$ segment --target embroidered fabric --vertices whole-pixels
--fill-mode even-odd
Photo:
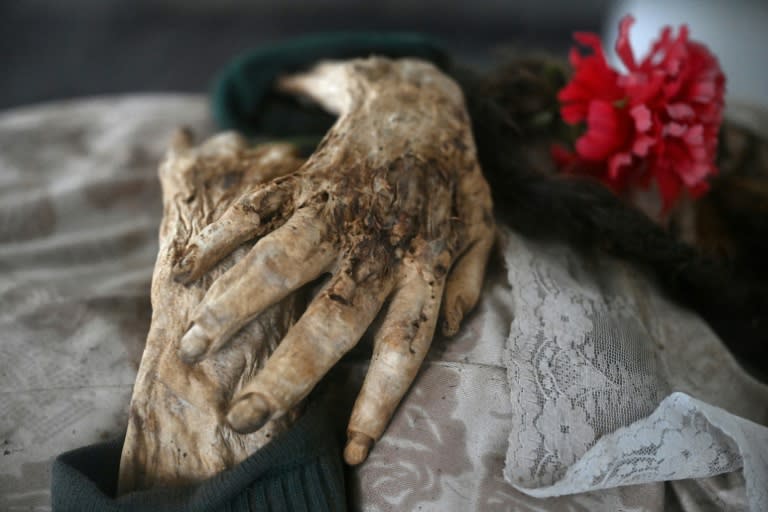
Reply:
[[[508,231],[504,233],[504,255],[513,298],[515,316],[504,355],[514,412],[504,475],[516,488],[532,496],[549,497],[634,484],[714,476],[743,469],[748,504],[751,510],[768,510],[768,428],[760,425],[768,422],[766,403],[768,389],[743,372],[703,320],[665,299],[648,280],[628,266],[596,254],[579,254],[561,245],[536,243]]]

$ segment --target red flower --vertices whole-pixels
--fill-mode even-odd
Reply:
[[[716,59],[703,45],[689,40],[687,27],[683,25],[675,36],[669,27],[664,28],[658,41],[654,43],[649,54],[638,63],[629,44],[629,30],[634,20],[626,15],[621,21],[615,50],[628,71],[623,74],[608,65],[598,35],[586,33],[575,33],[575,40],[593,51],[585,56],[574,48],[569,55],[574,71],[573,79],[558,93],[563,121],[570,124],[586,123],[586,132],[576,141],[574,154],[561,147],[553,148],[553,156],[557,164],[567,172],[593,175],[620,193],[636,183],[645,186],[655,179],[661,194],[664,211],[668,210],[686,189],[694,198],[708,190],[707,176],[717,173],[715,162],[718,132],[722,117],[725,78]]]

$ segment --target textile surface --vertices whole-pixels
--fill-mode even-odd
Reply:
[[[76,449],[58,456],[52,466],[51,503],[55,512],[201,512],[345,512],[347,498],[344,486],[343,463],[338,454],[341,448],[326,416],[327,407],[323,400],[315,400],[289,430],[281,433],[269,444],[254,452],[242,462],[202,481],[169,487],[155,487],[123,494],[116,498],[119,476],[121,453],[128,436]]]
[[[421,373],[367,462],[348,473],[347,487],[354,510],[531,510],[538,511],[767,510],[768,502],[768,389],[743,373],[702,320],[665,300],[648,280],[628,266],[591,254],[579,254],[561,245],[534,242],[503,229],[480,304],[455,339],[436,339]],[[0,115],[0,489],[0,510],[46,510],[50,505],[49,465],[57,453],[120,435],[125,429],[130,393],[150,319],[149,284],[157,248],[157,229],[161,213],[156,166],[174,128],[185,123],[201,134],[211,132],[204,98],[196,96],[132,96],[62,103],[12,111]],[[338,388],[336,408],[328,412],[344,422],[364,373],[369,346],[365,340],[332,373],[329,384]]]

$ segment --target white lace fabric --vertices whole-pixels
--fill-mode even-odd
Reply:
[[[745,374],[719,340],[700,318],[665,299],[655,286],[629,266],[595,254],[579,254],[561,245],[535,243],[505,230],[502,243],[509,281],[512,285],[514,319],[504,355],[514,412],[504,474],[513,486],[531,496],[550,497],[629,485],[713,476],[743,470],[747,504],[751,510],[768,510],[768,427],[768,388]]]

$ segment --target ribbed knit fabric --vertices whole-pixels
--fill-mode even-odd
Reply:
[[[151,511],[174,512],[282,512],[333,512],[347,510],[339,445],[327,420],[322,405],[318,404],[309,408],[291,429],[238,465],[196,485],[174,488],[159,488],[131,493],[115,498],[123,439],[87,446],[61,455],[55,460],[52,470],[52,504],[54,512],[142,512]]]

